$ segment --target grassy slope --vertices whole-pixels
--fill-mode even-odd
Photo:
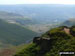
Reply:
[[[55,40],[52,41],[51,49],[49,49],[49,51],[44,53],[43,56],[60,56],[59,53],[61,51],[74,51],[75,53],[75,37],[71,35],[67,34],[63,31],[60,30],[64,27],[58,27],[60,28],[55,28],[49,31],[42,35],[42,37],[48,37]],[[36,52],[39,52],[40,50],[40,46],[39,45],[35,46],[37,45],[33,43],[31,44],[26,48],[26,47],[21,51],[19,52],[15,55],[13,56],[42,56]],[[46,34],[51,34],[51,38],[49,35]]]
[[[34,32],[21,26],[14,24],[10,24],[4,21],[0,20],[0,42],[7,44],[19,45],[20,44],[27,42],[26,41],[31,39],[35,36],[36,36],[37,33]]]

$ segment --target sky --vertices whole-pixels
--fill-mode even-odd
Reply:
[[[75,0],[0,0],[0,4],[75,4]]]

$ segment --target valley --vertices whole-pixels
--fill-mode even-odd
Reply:
[[[34,4],[36,5],[30,4],[21,4],[16,5],[0,5],[0,51],[1,49],[0,54],[0,56],[2,56],[3,53],[4,55],[5,56],[6,54],[6,52],[8,52],[7,56],[9,55],[9,56],[17,52],[18,51],[20,51],[20,49],[25,47],[30,43],[32,43],[33,38],[39,36],[43,35],[45,33],[51,29],[61,26],[66,26],[70,27],[74,25],[75,25],[75,13],[74,9],[75,11],[75,6],[73,5],[60,5],[56,4],[58,5],[54,4],[56,5],[52,4],[45,4],[47,5],[43,4],[42,5],[38,4]]]
[[[0,15],[1,15],[0,18],[5,19],[3,20],[7,20],[8,18],[8,23],[10,20],[10,23],[14,23],[17,22],[19,24],[23,25],[25,27],[29,27],[30,30],[34,31],[40,33],[38,32],[42,33],[48,31],[50,27],[51,28],[56,26],[54,26],[47,27],[48,25],[52,25],[55,24],[56,25],[62,23],[67,20],[71,18],[75,18],[75,13],[74,9],[75,11],[75,6],[73,5],[65,5],[51,4],[45,4],[39,5],[41,4],[34,4],[36,5],[32,4],[20,4],[22,5],[18,4],[20,5],[0,5],[0,12],[1,10]],[[35,30],[36,26],[38,26],[37,30],[36,28]],[[5,17],[6,18],[3,17],[4,15]],[[43,24],[43,27],[40,27],[42,26]],[[33,25],[34,28],[32,28]],[[41,28],[45,28],[43,29]],[[45,31],[43,30],[47,30]],[[40,31],[41,30],[43,31]]]

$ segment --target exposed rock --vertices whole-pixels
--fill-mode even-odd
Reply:
[[[53,40],[49,38],[44,37],[40,38],[42,37],[36,37],[33,39],[33,43],[36,43],[36,45],[39,45],[41,49],[40,50],[38,53],[42,55],[41,56],[43,55],[41,54],[43,54],[50,50],[51,47],[50,47]]]
[[[33,43],[35,43],[35,44],[40,46],[40,50],[36,53],[41,54],[39,56],[41,55],[42,56],[47,52],[51,50],[49,49],[53,48],[51,46],[53,45],[52,41],[53,43],[56,39],[57,38],[53,38],[41,37],[36,37],[33,39]],[[61,27],[60,31],[64,31],[66,34],[65,34],[61,32],[56,32],[55,35],[65,37],[63,36],[67,36],[67,34],[71,34],[73,35],[75,32],[72,31],[71,28],[70,28],[66,26],[62,26],[62,29]],[[49,32],[49,33],[46,34],[50,37],[53,37],[54,35]]]
[[[70,34],[70,29],[68,28],[64,28],[64,30],[66,34]]]
[[[40,42],[40,37],[34,37],[33,42],[33,43],[37,43],[35,44],[39,45],[41,41]]]
[[[44,43],[44,44],[47,43],[45,44],[50,43],[50,38],[47,38],[43,37],[45,38],[41,37],[43,38],[39,37],[34,37],[33,42],[34,43],[35,43],[39,45],[40,45]]]

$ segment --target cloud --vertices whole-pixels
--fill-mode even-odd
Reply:
[[[0,0],[0,4],[75,4],[75,0]]]

